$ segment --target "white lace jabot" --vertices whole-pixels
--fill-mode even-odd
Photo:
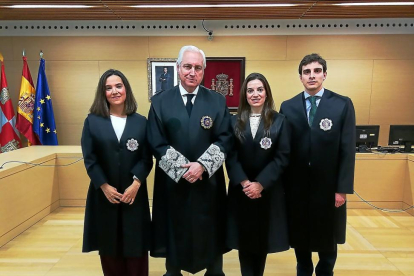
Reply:
[[[254,139],[261,120],[261,114],[251,114],[249,118],[250,120],[250,124],[251,132]]]

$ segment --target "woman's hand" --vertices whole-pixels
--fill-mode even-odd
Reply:
[[[134,201],[138,191],[141,185],[141,183],[138,179],[134,179],[133,183],[125,190],[123,195],[121,199],[121,202],[128,203],[126,204],[132,205]]]
[[[261,193],[263,190],[263,186],[258,182],[247,182],[243,187],[243,192],[251,199],[256,199],[261,197]]]
[[[122,194],[118,193],[116,188],[112,186],[107,183],[104,184],[100,186],[100,187],[104,193],[109,202],[114,204],[118,204],[120,203],[120,199],[124,196]]]

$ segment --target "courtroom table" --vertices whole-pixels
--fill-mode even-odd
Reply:
[[[60,206],[85,206],[86,195],[89,184],[89,180],[84,167],[80,146],[31,146],[11,152],[0,154],[0,167],[4,162],[14,161],[29,162],[43,166],[36,166],[31,164],[9,163],[4,165],[0,172],[0,247]],[[383,208],[401,209],[413,205],[414,189],[414,155],[400,154],[388,154],[358,153],[356,156],[355,191],[363,198],[376,206]],[[348,208],[373,208],[362,201],[355,195],[348,195]],[[154,174],[154,168],[147,179],[150,205],[152,205]],[[410,209],[409,213],[414,216],[414,210]]]

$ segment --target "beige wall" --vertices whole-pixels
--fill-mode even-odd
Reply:
[[[149,108],[147,81],[147,58],[175,58],[182,45],[193,44],[203,49],[207,56],[246,56],[246,75],[255,71],[263,73],[268,79],[272,88],[277,108],[282,101],[295,95],[303,89],[298,77],[297,66],[303,56],[312,52],[319,52],[328,61],[328,76],[325,87],[352,98],[356,109],[357,124],[377,124],[381,125],[380,144],[387,144],[390,124],[414,124],[414,96],[411,81],[414,70],[414,35],[359,35],[335,36],[325,35],[323,36],[244,36],[224,37],[216,36],[213,41],[208,41],[205,36],[201,37],[1,37],[0,50],[4,57],[9,87],[14,105],[16,107],[22,67],[21,54],[25,48],[34,82],[37,78],[39,51],[43,50],[46,61],[46,70],[53,102],[60,145],[78,145],[84,119],[92,102],[99,77],[106,69],[115,68],[123,71],[130,81],[139,105],[138,112],[147,116]]]

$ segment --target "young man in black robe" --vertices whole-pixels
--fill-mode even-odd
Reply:
[[[285,176],[290,244],[295,250],[297,261],[297,276],[311,276],[314,269],[312,261],[312,252],[318,252],[319,260],[315,270],[317,276],[332,276],[337,256],[337,244],[345,243],[346,223],[346,194],[353,194],[355,155],[355,113],[353,105],[350,99],[323,88],[323,83],[327,76],[327,70],[326,61],[316,53],[304,57],[299,66],[299,76],[305,90],[291,99],[282,103],[280,112],[286,116],[291,129],[291,152],[290,163]]]
[[[166,257],[166,276],[182,275],[180,270],[185,270],[193,274],[207,268],[206,275],[224,275],[222,268],[222,255],[225,251],[225,209],[226,191],[225,180],[222,165],[232,145],[232,136],[230,130],[230,116],[223,96],[200,85],[206,64],[204,52],[194,46],[185,46],[181,49],[177,62],[177,69],[181,84],[169,90],[159,93],[152,97],[152,102],[148,117],[148,138],[157,161],[155,176],[153,204],[153,239],[151,255],[155,257]]]

